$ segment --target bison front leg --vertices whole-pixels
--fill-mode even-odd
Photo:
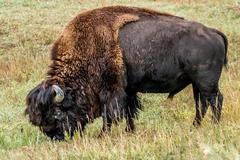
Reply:
[[[127,112],[128,115],[126,117],[126,126],[125,131],[128,132],[133,132],[135,130],[135,126],[133,117],[128,113]]]
[[[139,98],[136,94],[136,93],[132,94],[128,94],[127,100],[127,104],[125,110],[126,126],[126,127],[125,131],[129,132],[133,132],[135,130],[134,119],[135,118],[137,117],[139,109],[141,109],[141,104]]]
[[[126,105],[126,96],[125,92],[120,93],[122,94],[114,94],[110,96],[110,94],[108,94],[109,96],[109,98],[105,98],[103,102],[102,100],[103,108],[102,106],[102,111],[103,125],[101,134],[103,133],[107,133],[111,131],[111,128],[113,121],[116,125],[122,119],[124,112],[123,112]]]
[[[102,130],[100,134],[101,137],[102,135],[107,133],[111,131],[112,121],[112,119],[107,111],[107,108],[105,104],[104,107],[102,115],[103,123]]]

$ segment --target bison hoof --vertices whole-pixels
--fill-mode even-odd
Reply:
[[[135,129],[134,127],[128,127],[128,125],[125,129],[126,132],[128,132],[132,133],[136,130]]]
[[[196,120],[194,120],[193,125],[196,129],[197,128],[201,126],[201,122]]]
[[[102,130],[98,136],[98,138],[108,137],[106,136],[108,136],[110,131],[104,131]]]
[[[213,124],[218,125],[219,123],[219,118],[217,118],[214,116],[212,116],[212,120]]]

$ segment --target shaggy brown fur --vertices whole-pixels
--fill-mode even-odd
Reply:
[[[64,130],[71,130],[71,134],[78,126],[80,120],[82,128],[87,123],[87,119],[91,121],[102,114],[107,112],[107,116],[103,117],[111,124],[113,119],[120,116],[118,112],[116,117],[114,108],[118,107],[124,109],[126,101],[131,101],[132,105],[136,105],[131,114],[136,114],[137,110],[139,106],[137,97],[127,98],[125,91],[127,85],[125,68],[122,53],[119,44],[119,30],[124,24],[135,21],[142,17],[151,17],[166,16],[175,19],[180,19],[180,17],[145,9],[130,7],[114,6],[116,7],[109,7],[101,8],[85,12],[80,14],[71,21],[54,44],[51,53],[51,64],[45,80],[28,94],[27,99],[27,106],[26,113],[29,114],[30,121],[35,125],[39,126],[48,136],[53,137],[58,134],[58,139],[62,139]],[[66,95],[62,104],[54,104],[53,99],[56,94],[53,90],[53,85],[57,85],[63,90]],[[54,119],[53,114],[58,111],[61,107],[66,109],[64,121],[66,122],[63,126],[62,121]],[[109,127],[104,125],[103,130]],[[130,116],[135,118],[135,115]],[[108,124],[108,122],[103,124]]]
[[[92,108],[100,107],[96,106],[98,99],[95,95],[99,96],[101,102],[107,103],[113,97],[118,94],[123,94],[126,85],[123,79],[124,70],[122,55],[119,45],[118,30],[126,23],[138,20],[142,16],[169,16],[176,17],[169,14],[161,13],[151,10],[139,8],[115,6],[116,7],[107,7],[85,12],[80,14],[71,21],[64,30],[62,34],[55,43],[52,50],[52,63],[48,72],[48,76],[51,83],[47,82],[48,86],[56,83],[76,89],[80,87],[84,88],[86,95],[88,98]]]

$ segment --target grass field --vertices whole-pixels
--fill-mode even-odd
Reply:
[[[184,159],[240,160],[240,37],[240,0],[201,0],[197,2],[193,0],[171,0],[167,1],[157,0],[145,0],[141,1],[135,0],[98,0],[0,0],[0,159],[28,159],[54,159],[137,159],[164,159],[169,160]],[[81,11],[103,6],[116,4],[145,7],[182,16],[190,20],[194,20],[223,31],[229,38],[229,50],[228,54],[229,62],[228,69],[223,71],[220,83],[220,87],[224,97],[223,113],[221,123],[217,126],[212,125],[210,109],[204,120],[202,127],[196,129],[192,127],[192,122],[195,115],[195,110],[191,86],[178,94],[172,102],[166,101],[166,94],[140,94],[144,109],[136,122],[137,129],[134,134],[124,133],[124,122],[113,129],[109,136],[98,138],[102,123],[100,119],[88,126],[83,137],[76,135],[73,140],[68,140],[64,142],[52,142],[35,127],[30,124],[24,114],[26,94],[43,79],[48,68],[51,46],[66,24]]]

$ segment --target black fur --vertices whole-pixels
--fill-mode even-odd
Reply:
[[[102,131],[105,132],[110,130],[112,123],[116,123],[125,116],[127,124],[126,131],[134,131],[134,118],[137,118],[138,112],[141,107],[137,92],[150,93],[169,93],[169,98],[173,98],[173,96],[190,84],[193,86],[194,98],[196,106],[196,116],[194,121],[194,125],[200,125],[210,103],[212,109],[214,122],[218,122],[221,115],[223,97],[219,89],[218,84],[221,74],[223,66],[227,64],[227,48],[228,44],[226,36],[221,32],[198,23],[185,20],[185,19],[144,9],[115,6],[86,12],[77,16],[65,29],[63,33],[55,43],[52,50],[52,63],[48,72],[49,78],[32,90],[27,97],[27,107],[26,112],[29,116],[31,123],[39,127],[45,134],[53,139],[63,140],[65,131],[71,135],[77,130],[84,131],[85,124],[102,115],[103,121],[103,126]],[[57,85],[63,90],[65,97],[61,103],[54,103],[55,94],[52,85]],[[116,31],[116,26],[117,20],[127,16],[134,17],[132,21],[123,26]],[[113,36],[116,32],[120,36]]]
[[[227,50],[228,44],[226,36],[221,32],[215,29],[209,28],[199,23],[172,17],[159,16],[158,18],[151,18],[147,16],[143,16],[139,21],[128,23],[119,31],[121,48],[122,48],[127,72],[128,91],[133,95],[138,92],[149,93],[169,93],[168,98],[171,98],[190,84],[193,84],[194,93],[194,97],[196,104],[196,116],[194,121],[194,125],[199,125],[207,110],[209,103],[212,109],[214,122],[219,122],[222,108],[223,97],[219,89],[218,84],[223,66],[226,66],[227,62]],[[130,105],[130,110],[135,113],[134,105]],[[201,108],[199,108],[199,98],[201,103]]]
[[[75,97],[78,92],[66,87],[62,86],[60,87],[63,89],[65,96],[63,102],[59,103],[54,103],[53,98],[55,97],[55,93],[51,85],[47,87],[42,83],[32,90],[27,96],[26,100],[27,108],[25,113],[29,115],[30,122],[35,125],[40,127],[44,134],[48,136],[53,139],[60,140],[64,140],[64,131],[72,136],[75,130],[83,131],[86,123],[89,121],[88,116],[88,109],[86,108],[87,104],[83,104],[87,101],[82,98],[78,97],[78,99]]]

